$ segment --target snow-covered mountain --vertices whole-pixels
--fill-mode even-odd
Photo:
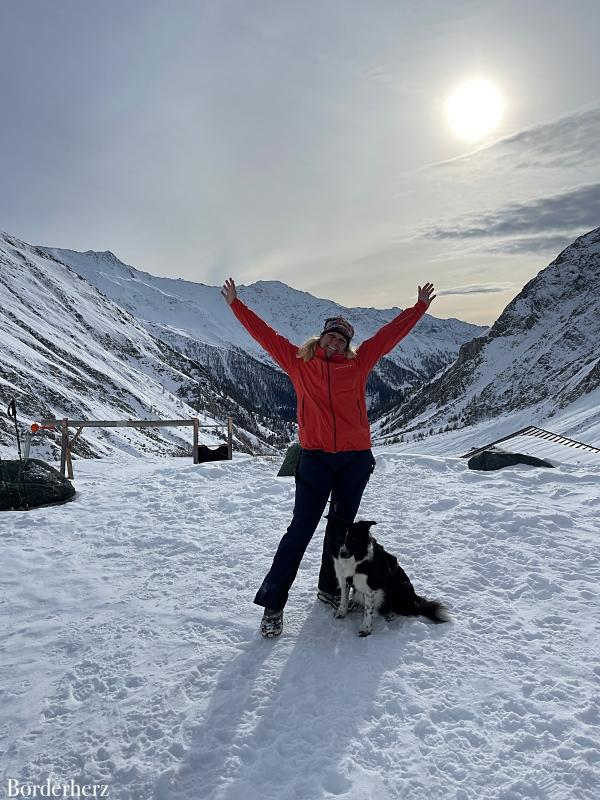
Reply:
[[[379,433],[388,437],[411,430],[455,428],[512,415],[516,427],[529,424],[552,426],[552,418],[566,408],[580,404],[585,413],[571,415],[573,422],[569,430],[558,431],[574,437],[594,428],[600,418],[600,406],[582,400],[597,392],[600,397],[600,227],[580,237],[524,287],[514,300],[508,305],[486,335],[478,337],[462,346],[456,361],[418,391],[383,421]]]
[[[223,424],[228,413],[236,417],[237,447],[266,449],[274,431],[262,427],[245,406],[226,394],[204,367],[152,335],[140,322],[97,290],[94,286],[48,253],[8,235],[0,233],[0,401],[4,410],[15,397],[21,422],[27,425],[44,417],[64,417],[105,420],[116,419],[187,418],[199,414],[203,424]],[[191,429],[126,429],[86,429],[73,452],[88,455],[103,455],[117,448],[132,452],[170,453],[191,447]],[[0,413],[0,444],[15,450],[14,422]],[[202,431],[202,442],[211,444],[217,441],[214,431]],[[55,447],[47,440],[49,450]]]
[[[46,249],[49,253],[68,265],[147,326],[153,334],[205,366],[230,393],[243,381],[245,397],[254,398],[256,411],[293,418],[295,413],[294,395],[289,381],[233,316],[220,295],[220,288],[178,279],[156,277],[124,264],[112,252],[81,252],[59,249]],[[385,408],[396,404],[406,391],[421,384],[455,359],[462,344],[483,332],[484,328],[454,319],[442,320],[426,315],[415,330],[376,367],[367,388],[373,419]],[[276,281],[260,281],[249,286],[238,286],[239,297],[273,327],[291,341],[300,344],[309,336],[321,332],[325,317],[342,315],[350,319],[355,328],[357,344],[368,337],[399,313],[401,309],[346,308],[330,300],[320,299]]]

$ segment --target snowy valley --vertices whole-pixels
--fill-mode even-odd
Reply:
[[[282,448],[294,437],[295,403],[290,381],[235,320],[216,287],[150,276],[121,263],[112,253],[80,253],[35,247],[4,233],[0,237],[0,386],[3,406],[14,396],[25,428],[43,417],[91,419],[178,419],[199,415],[202,426],[225,425],[227,416],[234,418],[235,447],[249,453],[268,453]],[[461,345],[483,329],[457,320],[439,320],[427,315],[403,346],[382,361],[369,382],[369,405],[374,416],[453,361]],[[239,288],[241,297],[279,331],[298,343],[321,328],[326,316],[343,313],[353,318],[360,342],[397,314],[400,310],[348,309],[272,281]],[[190,450],[190,439],[185,430],[155,428],[143,432],[87,429],[74,446],[75,456],[103,456],[117,449],[127,452],[181,453]],[[0,447],[14,443],[13,423],[0,413]],[[48,434],[38,449],[40,456],[56,456],[55,436]],[[223,439],[210,427],[203,429],[202,442],[211,445]]]
[[[220,294],[220,288],[182,280],[155,277],[123,263],[110,252],[78,252],[61,249],[47,249],[48,253],[66,264],[131,314],[155,336],[204,366],[224,390],[233,396],[241,395],[254,405],[254,411],[273,417],[295,418],[295,397],[290,383],[273,361],[232,317]],[[374,419],[385,409],[398,404],[400,398],[423,384],[441,368],[453,362],[463,344],[487,330],[458,320],[440,320],[428,314],[405,340],[378,364],[372,374],[367,389],[368,404]],[[300,344],[309,336],[319,332],[326,317],[342,315],[352,320],[358,344],[400,313],[400,309],[346,308],[330,300],[317,298],[276,281],[259,281],[251,285],[238,287],[240,298],[272,327],[292,342]]]
[[[266,453],[281,449],[294,435],[295,403],[289,380],[231,316],[216,287],[152,276],[121,263],[111,252],[95,253],[33,247],[4,233],[0,242],[2,310],[1,375],[4,399],[16,396],[25,426],[43,416],[95,418],[175,418],[199,415],[204,425],[224,425],[228,414],[235,418],[236,446],[244,452]],[[579,238],[533,279],[504,311],[489,331],[454,320],[439,320],[428,314],[406,340],[378,365],[367,389],[375,442],[401,442],[410,448],[432,434],[442,435],[435,447],[444,449],[445,434],[456,429],[485,430],[473,447],[532,424],[597,445],[600,418],[599,327],[600,232],[599,228]],[[298,343],[328,315],[344,313],[354,321],[359,342],[395,315],[399,310],[348,309],[273,281],[239,287],[241,297],[283,335]],[[188,452],[190,443],[185,431],[152,429],[144,432],[86,432],[75,448],[76,455],[105,455],[117,449],[133,452]],[[11,422],[2,414],[0,418],[0,445],[6,449],[15,441]],[[213,428],[205,428],[202,441],[210,445],[223,439]],[[49,435],[38,453],[56,456],[56,446]]]

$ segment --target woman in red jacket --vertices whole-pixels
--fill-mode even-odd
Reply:
[[[292,521],[280,543],[271,567],[253,601],[265,609],[261,624],[261,633],[266,639],[278,636],[283,630],[283,610],[302,558],[331,495],[331,513],[349,522],[354,521],[364,491],[374,467],[365,394],[367,379],[375,363],[395,346],[408,333],[424,314],[435,296],[431,282],[418,289],[418,302],[411,308],[407,309],[354,350],[350,345],[354,332],[350,323],[342,317],[327,318],[321,334],[310,339],[300,348],[278,334],[238,299],[234,280],[229,277],[221,292],[235,315],[250,334],[271,356],[292,381],[297,397],[297,412],[299,439],[302,450],[296,473],[296,494]],[[318,589],[318,598],[335,606],[339,593],[326,531]]]

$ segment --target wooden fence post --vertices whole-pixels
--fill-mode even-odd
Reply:
[[[195,418],[193,422],[193,463],[198,465],[198,456],[199,434],[199,419]]]
[[[61,422],[61,462],[60,471],[63,477],[65,476],[67,459],[68,441],[68,418],[63,418]]]
[[[82,432],[83,428],[84,427],[80,426],[77,431],[75,435],[71,441],[67,443],[67,456],[66,460],[67,466],[67,476],[71,481],[74,476],[73,472],[72,459],[71,451],[73,446]]]

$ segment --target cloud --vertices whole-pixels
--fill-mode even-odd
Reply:
[[[543,235],[527,237],[506,239],[491,243],[487,243],[485,248],[486,252],[507,254],[534,255],[539,255],[554,254],[562,250],[572,243],[575,237],[581,233],[581,231],[554,235]]]
[[[487,171],[496,168],[504,173],[508,170],[517,171],[545,168],[569,168],[585,165],[588,169],[591,164],[600,162],[600,149],[597,144],[600,139],[600,107],[589,110],[582,111],[536,126],[520,131],[463,156],[429,165],[435,172],[444,171],[452,172],[478,170],[484,167]]]
[[[525,236],[521,243],[528,241],[530,248],[538,234],[547,240],[548,233],[554,235],[561,231],[568,233],[585,231],[600,225],[600,183],[580,186],[552,196],[537,198],[521,203],[506,204],[496,210],[477,215],[466,215],[456,220],[439,226],[433,226],[423,231],[423,237],[429,239],[479,239],[484,238]]]
[[[505,283],[500,285],[488,284],[477,284],[457,286],[435,291],[438,296],[451,296],[460,295],[483,294],[504,293],[502,292],[513,291],[517,288],[514,284]]]
[[[527,167],[570,167],[582,164],[589,164],[590,160],[599,161],[600,155],[597,144],[600,136],[600,108],[590,111],[577,113],[548,124],[520,132],[504,140],[499,149],[503,153],[516,150],[519,156],[512,165],[515,170]]]
[[[481,207],[454,209],[455,216],[437,220],[419,232],[421,238],[459,243],[468,252],[500,253],[506,255],[544,255],[562,250],[579,235],[600,225],[600,148],[596,145],[600,139],[600,107],[595,107],[520,131],[458,158],[430,165],[424,170],[423,178],[436,181],[438,195],[455,191],[457,181],[465,182],[469,188],[466,198],[488,196],[490,208],[482,211]],[[531,198],[531,186],[538,186],[539,196]],[[588,184],[580,183],[585,173]]]

